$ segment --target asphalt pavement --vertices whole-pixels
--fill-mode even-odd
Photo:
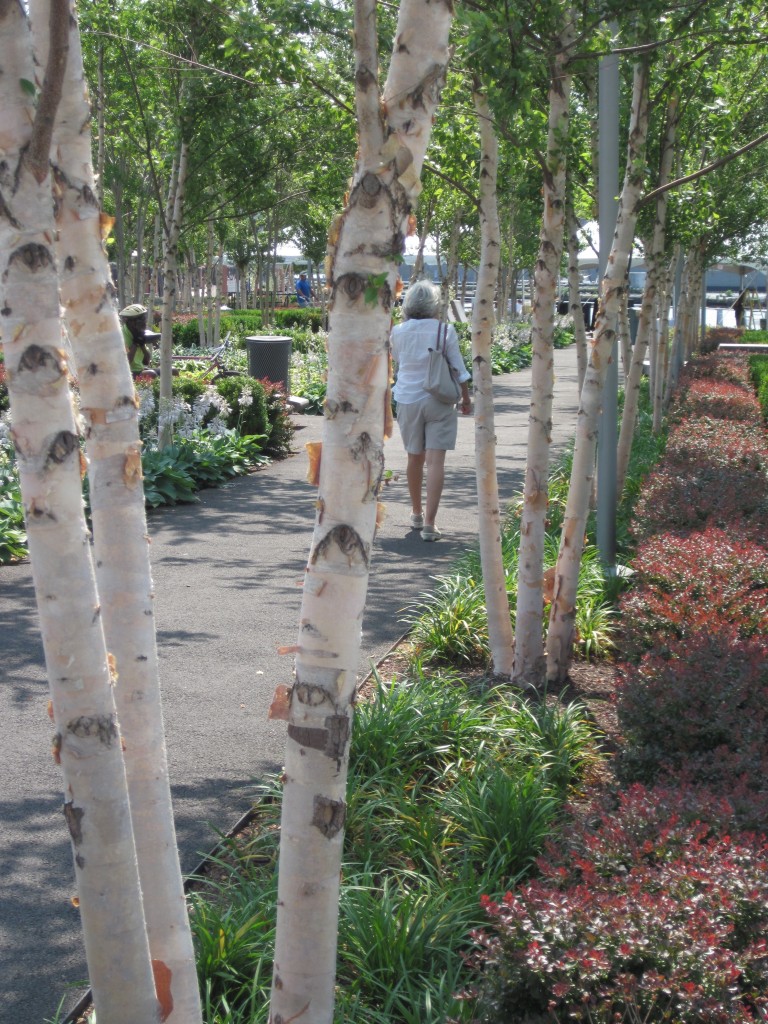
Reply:
[[[296,415],[295,454],[222,488],[200,493],[200,503],[154,511],[149,516],[164,713],[177,833],[183,870],[188,873],[249,808],[260,778],[280,770],[284,749],[285,723],[268,721],[267,712],[276,684],[292,682],[292,659],[278,655],[278,647],[296,643],[303,576],[314,521],[316,489],[307,483],[305,443],[321,439],[322,418]],[[74,895],[72,854],[62,812],[61,777],[50,755],[51,729],[47,714],[48,691],[29,563],[0,567],[0,742],[3,782],[0,807],[0,1024],[41,1024],[52,1019],[61,1001],[67,1013],[87,989],[87,974]],[[438,519],[444,538],[427,544],[410,528],[404,454],[396,431],[386,448],[386,462],[393,475],[382,496],[388,510],[374,547],[362,645],[361,676],[386,654],[405,632],[404,609],[430,588],[430,577],[448,571],[457,555],[475,543],[477,531],[473,420],[460,417],[457,450],[447,456],[445,489]],[[530,370],[494,378],[499,487],[502,501],[510,500],[522,488],[530,395]],[[553,450],[573,436],[577,408],[575,348],[555,352]]]

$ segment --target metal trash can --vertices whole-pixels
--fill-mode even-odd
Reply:
[[[248,372],[250,376],[260,379],[266,379],[273,383],[282,385],[285,390],[286,397],[290,394],[290,366],[292,342],[291,337],[275,336],[249,336],[245,338],[248,362]]]

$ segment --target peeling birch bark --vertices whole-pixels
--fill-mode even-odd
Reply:
[[[108,263],[102,244],[101,215],[95,199],[90,136],[90,113],[84,78],[79,32],[75,12],[71,9],[68,71],[54,134],[54,178],[60,293],[76,363],[86,435],[98,591],[107,645],[115,664],[115,699],[120,719],[132,819],[151,958],[157,969],[163,964],[167,972],[164,1019],[174,1024],[193,1024],[202,1020],[195,959],[175,835],[162,715],[144,496],[141,481],[141,449],[136,398],[117,311]],[[30,0],[33,19],[48,4]]]
[[[550,77],[547,151],[543,185],[544,205],[538,257],[534,273],[535,287],[532,336],[532,382],[523,506],[518,561],[518,580],[513,679],[518,686],[538,687],[546,680],[542,631],[544,602],[544,548],[554,384],[554,312],[562,257],[566,206],[566,153],[569,134],[569,105],[572,76],[568,69],[575,41],[574,11],[567,10],[562,32],[554,47]]]
[[[507,679],[511,677],[513,661],[513,638],[506,578],[501,547],[501,520],[496,462],[496,444],[491,363],[491,345],[495,320],[494,301],[499,273],[501,245],[496,191],[498,171],[498,144],[487,99],[477,90],[474,97],[481,138],[480,173],[480,202],[481,252],[472,321],[472,357],[475,406],[475,458],[479,520],[479,542],[493,675]]]
[[[339,890],[349,738],[378,496],[384,469],[383,445],[389,396],[389,334],[400,256],[409,219],[420,190],[420,173],[449,58],[448,37],[453,8],[442,0],[406,0],[401,4],[389,75],[382,97],[379,93],[374,0],[357,0],[355,5],[356,97],[360,127],[359,156],[345,209],[330,226],[327,278],[331,293],[328,384],[317,514],[305,579],[296,660],[296,678],[290,698],[281,835],[276,944],[270,1018],[272,1024],[330,1024],[333,1016]]]
[[[554,585],[547,640],[547,679],[552,681],[564,682],[571,657],[574,632],[576,598],[594,468],[599,416],[606,369],[611,357],[615,334],[611,326],[618,312],[634,236],[637,214],[636,209],[643,183],[648,115],[648,69],[645,59],[635,64],[626,169],[619,205],[615,235],[601,287],[601,298],[587,372],[582,390],[576,425],[576,436],[571,478],[554,578]]]
[[[61,333],[50,166],[51,138],[63,75],[69,28],[69,2],[46,4],[34,29],[34,45],[22,5],[14,0],[0,0],[0,56],[5,92],[0,114],[4,169],[0,182],[0,306],[3,312],[3,343],[16,452],[55,728],[53,752],[62,769],[65,795],[64,813],[72,844],[87,960],[94,1000],[100,1019],[117,1024],[160,1021],[146,934],[119,731],[113,695],[112,665],[106,648],[82,502],[80,446]],[[23,82],[36,82],[32,45],[46,55],[46,76],[37,101],[23,89]],[[61,77],[54,86],[56,66]]]

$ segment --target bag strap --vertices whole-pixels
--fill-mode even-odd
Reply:
[[[447,344],[447,325],[440,321],[438,323],[437,339],[436,350],[442,353],[445,358],[447,358],[446,352]],[[440,344],[441,338],[441,331],[442,333],[442,349]]]

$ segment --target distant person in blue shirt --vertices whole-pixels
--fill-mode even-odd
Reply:
[[[304,307],[309,306],[314,295],[311,285],[306,272],[301,272],[296,283],[297,302],[299,307]]]

